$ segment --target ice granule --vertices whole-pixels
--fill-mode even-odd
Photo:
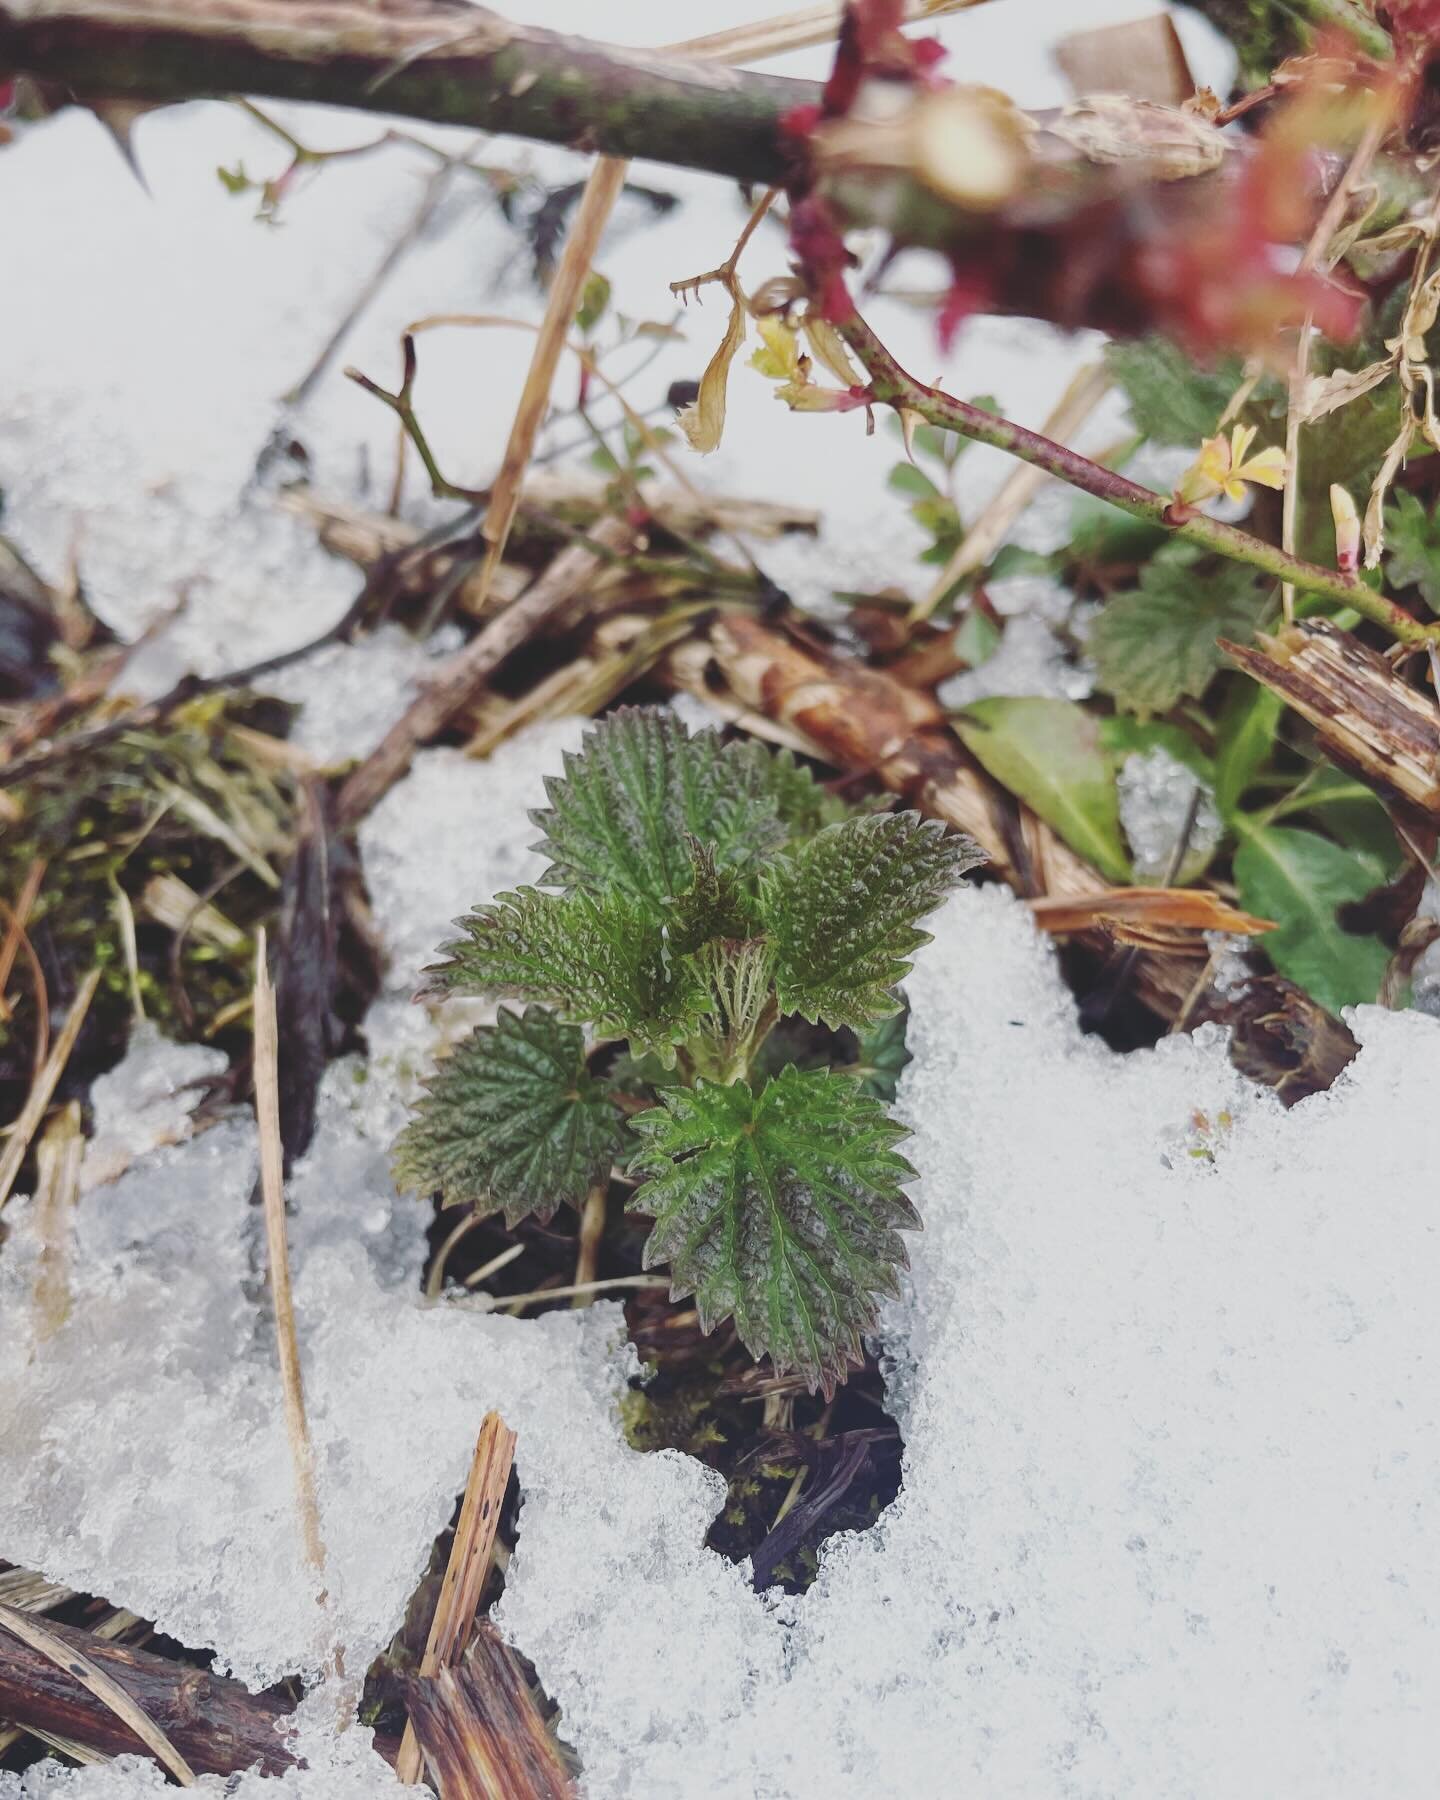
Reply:
[[[1043,617],[1025,614],[1008,619],[996,650],[977,667],[946,679],[938,691],[942,704],[956,709],[990,697],[1042,697],[1078,700],[1088,697],[1094,690],[1094,668],[1085,660],[1077,660]]]
[[[300,712],[288,740],[323,766],[331,766],[362,758],[374,749],[407,708],[438,658],[458,648],[462,640],[456,628],[447,625],[422,642],[398,625],[385,625],[358,643],[331,643],[259,682],[265,692],[300,705]]]
[[[114,1068],[94,1081],[90,1095],[94,1124],[82,1171],[82,1185],[87,1188],[113,1178],[141,1153],[190,1135],[190,1116],[203,1094],[203,1082],[227,1068],[225,1053],[196,1044],[179,1044],[167,1040],[151,1022],[141,1021],[134,1029],[124,1057]]]
[[[393,991],[414,991],[420,970],[433,960],[438,946],[454,936],[455,919],[500,892],[537,879],[547,864],[531,847],[539,834],[526,817],[528,810],[545,805],[544,775],[561,773],[563,752],[579,747],[586,720],[560,719],[533,726],[480,761],[446,748],[418,754],[408,775],[386,795],[359,827],[359,841],[376,927],[388,951],[387,986]]]
[[[1161,744],[1126,756],[1116,776],[1120,820],[1132,852],[1136,879],[1144,884],[1177,878],[1172,870],[1193,804],[1195,808],[1178,877],[1182,882],[1207,864],[1223,834],[1223,823],[1208,785]]]

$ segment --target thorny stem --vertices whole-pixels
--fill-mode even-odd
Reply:
[[[1170,531],[1213,552],[1258,569],[1303,591],[1350,607],[1403,642],[1417,646],[1440,641],[1440,625],[1425,626],[1392,601],[1376,593],[1359,578],[1303,560],[1247,532],[1173,501],[1027,428],[952,397],[908,375],[857,312],[836,327],[870,377],[869,396],[876,402],[915,412],[928,423],[1011,454],[1137,518]]]

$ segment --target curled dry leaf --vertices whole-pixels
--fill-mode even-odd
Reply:
[[[725,423],[728,380],[731,365],[745,339],[745,306],[737,284],[732,275],[723,283],[731,299],[731,310],[725,334],[701,378],[697,398],[678,415],[677,422],[692,448],[698,453],[709,454],[719,447]]]
[[[1388,359],[1372,363],[1359,370],[1338,370],[1326,376],[1310,376],[1300,390],[1298,413],[1301,424],[1313,423],[1374,389],[1393,372],[1393,361]]]
[[[1097,94],[1074,102],[1044,124],[1046,133],[1091,162],[1105,164],[1144,163],[1146,176],[1160,180],[1181,180],[1209,173],[1223,165],[1229,145],[1223,131],[1195,112],[1123,95]]]
[[[1152,930],[1217,931],[1241,935],[1255,935],[1275,929],[1275,923],[1243,912],[1209,889],[1114,888],[1090,896],[1053,896],[1033,900],[1029,903],[1037,925],[1056,936],[1092,929],[1102,923],[1111,927],[1116,938],[1125,941],[1148,941]]]

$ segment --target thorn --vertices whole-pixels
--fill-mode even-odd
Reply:
[[[121,100],[106,100],[90,102],[90,110],[112,138],[126,164],[149,199],[153,197],[134,147],[133,130],[135,121],[143,114],[157,109],[153,103],[138,103]]]

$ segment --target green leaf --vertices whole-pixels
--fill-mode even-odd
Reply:
[[[542,1007],[532,1006],[522,1016],[502,1007],[493,1026],[478,1027],[437,1069],[415,1114],[395,1145],[395,1177],[405,1191],[440,1192],[445,1205],[466,1203],[503,1212],[510,1227],[531,1213],[546,1222],[563,1201],[578,1207],[594,1184],[605,1177],[622,1140],[623,1116],[585,1069],[583,1033],[563,1024]]]
[[[428,993],[457,992],[541,1002],[554,1006],[568,1020],[592,1025],[599,1036],[629,1036],[639,1049],[652,1051],[668,1064],[674,1062],[674,1047],[693,1032],[710,1005],[706,987],[691,957],[672,954],[661,926],[620,894],[559,896],[525,888],[503,895],[457,922],[468,935],[443,947],[449,960],[426,970]]]
[[[889,489],[913,499],[920,500],[934,498],[940,493],[935,484],[925,473],[912,463],[905,461],[893,466],[887,478]]]
[[[1203,370],[1167,339],[1156,336],[1130,342],[1114,342],[1105,347],[1104,360],[1111,377],[1126,395],[1137,430],[1158,443],[1199,447],[1201,441],[1215,434],[1218,420],[1244,375],[1239,362],[1231,358],[1212,370]]]
[[[955,656],[972,668],[980,666],[995,652],[1001,642],[1001,631],[989,614],[973,604],[967,608],[953,634],[952,643]]]
[[[1218,638],[1247,642],[1273,607],[1273,588],[1241,564],[1204,562],[1189,545],[1174,544],[1157,554],[1142,572],[1138,589],[1109,599],[1093,624],[1088,644],[1101,687],[1122,705],[1137,711],[1167,712],[1183,695],[1199,696],[1225,662]]]
[[[832,1071],[786,1069],[757,1093],[744,1083],[665,1090],[658,1107],[630,1121],[643,1141],[633,1166],[650,1177],[629,1204],[656,1221],[643,1255],[646,1268],[669,1261],[675,1298],[693,1293],[705,1332],[732,1314],[740,1337],[754,1356],[770,1355],[778,1372],[794,1372],[830,1395],[861,1348],[861,1334],[875,1322],[878,1296],[898,1293],[897,1271],[907,1263],[901,1232],[920,1223],[900,1184],[915,1173],[893,1146],[905,1133],[852,1078]]]
[[[754,758],[725,748],[712,730],[691,737],[682,722],[668,709],[624,709],[610,715],[588,733],[580,754],[566,754],[564,775],[545,781],[550,806],[531,815],[545,835],[535,847],[553,859],[539,884],[598,894],[619,891],[657,920],[663,916],[665,902],[691,884],[690,836],[710,847],[720,867],[738,867],[752,862],[783,839],[783,828]]]
[[[689,840],[693,878],[690,887],[674,901],[667,928],[671,954],[686,955],[714,938],[748,939],[754,924],[753,910],[733,871],[718,868],[712,849],[693,837]]]
[[[1214,784],[1214,769],[1211,760],[1189,734],[1178,726],[1161,721],[1141,720],[1129,715],[1117,714],[1099,720],[1100,742],[1117,763],[1128,755],[1163,748],[1178,762],[1208,784]]]
[[[575,322],[581,334],[588,334],[601,320],[609,304],[611,293],[611,284],[605,276],[592,270],[585,280]]]
[[[1331,1010],[1376,999],[1389,957],[1385,945],[1374,937],[1348,934],[1337,921],[1336,908],[1363,897],[1383,878],[1384,870],[1368,855],[1344,848],[1310,831],[1239,822],[1243,837],[1233,865],[1242,908],[1254,914],[1277,921],[1278,929],[1260,939],[1275,968]]]
[[[984,859],[971,840],[910,813],[861,815],[831,826],[768,865],[760,880],[759,913],[774,949],[779,1009],[834,1027],[859,1027],[896,1009],[893,989],[909,970],[908,957],[930,937],[915,923],[936,907],[963,873]]]
[[[748,739],[734,746],[732,752],[736,757],[753,763],[756,780],[773,803],[787,838],[809,838],[825,826],[853,816],[857,809],[848,802],[827,790],[816,778],[812,770],[787,748],[774,751],[755,739]]]
[[[848,1072],[858,1077],[863,1091],[886,1104],[895,1102],[900,1074],[913,1059],[907,1045],[909,1007],[902,1004],[896,1012],[872,1025],[858,1036],[858,1061]]]
[[[1388,551],[1386,565],[1390,586],[1398,588],[1415,586],[1432,612],[1440,612],[1440,520],[1431,514],[1415,495],[1401,490],[1386,509],[1385,522]]]
[[[1283,702],[1270,690],[1244,677],[1239,677],[1227,697],[1219,719],[1215,783],[1215,801],[1222,818],[1231,818],[1251,784],[1270,758],[1283,712]]]
[[[1026,804],[1080,854],[1114,882],[1128,881],[1131,867],[1121,834],[1113,765],[1102,744],[1097,719],[1073,701],[1046,698],[991,698],[974,703],[954,718],[955,727],[967,748],[995,780]]]

